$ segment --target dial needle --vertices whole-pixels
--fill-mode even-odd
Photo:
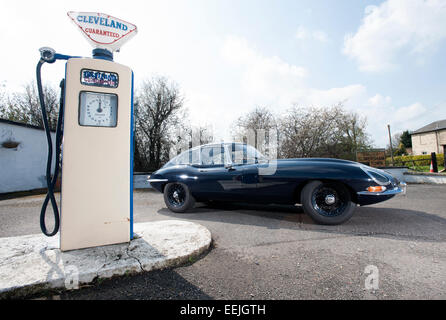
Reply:
[[[99,113],[103,111],[101,107],[101,99],[97,100],[99,101],[99,106],[97,110],[98,113],[99,111]]]

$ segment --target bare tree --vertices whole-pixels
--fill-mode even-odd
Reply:
[[[326,141],[331,140],[331,136],[335,127],[334,120],[338,110],[333,110],[334,115],[330,110],[314,107],[306,108],[295,105],[284,115],[280,123],[281,143],[281,155],[287,158],[301,157],[318,156],[322,144]]]
[[[266,107],[257,106],[250,112],[238,118],[238,119],[232,127],[232,136],[235,141],[243,142],[252,144],[256,148],[267,155],[274,154],[276,155],[278,147],[277,122],[276,118],[272,112]]]
[[[43,127],[43,123],[39,98],[36,86],[34,82],[30,82],[24,86],[24,90],[21,92],[15,92],[8,96],[3,98],[3,102],[0,106],[0,117],[6,119],[33,125]],[[55,130],[56,128],[59,110],[59,94],[58,90],[51,86],[48,85],[43,87],[44,98],[48,117],[48,121],[50,129]]]
[[[341,135],[337,143],[338,149],[333,155],[335,157],[353,160],[356,160],[356,151],[371,149],[372,143],[370,136],[366,133],[367,119],[354,112],[347,112],[342,109],[342,113],[338,120],[337,125],[339,131]],[[340,105],[341,109],[342,105]]]
[[[366,123],[366,119],[361,117],[355,113],[350,113],[344,110],[342,104],[340,103],[334,106],[326,108],[319,107],[311,107],[307,108],[295,106],[289,110],[282,118],[280,124],[281,146],[280,152],[281,156],[288,158],[299,157],[331,157],[351,159],[355,159],[356,151],[362,149],[369,148],[370,144],[370,139],[365,131]]]
[[[169,159],[169,155],[170,149],[175,141],[174,132],[176,127],[180,124],[182,119],[181,114],[183,111],[183,98],[181,95],[177,84],[164,77],[153,77],[155,78],[143,81],[135,97],[135,170],[148,171],[156,170]]]
[[[192,126],[190,132],[191,130],[192,142],[194,138],[195,135],[199,145],[207,144],[213,142],[214,138],[212,127],[209,125],[200,125],[196,126]]]
[[[0,110],[4,110],[2,109],[6,107],[6,96],[5,88],[6,86],[4,82],[0,82]]]
[[[213,131],[211,126],[207,124],[203,125],[194,125],[190,126],[183,122],[178,125],[175,132],[173,141],[170,151],[170,159],[176,156],[182,152],[187,150],[193,147],[201,145],[210,143],[214,141]]]

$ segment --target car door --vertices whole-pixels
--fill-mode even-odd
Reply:
[[[197,168],[200,187],[200,193],[209,199],[220,200],[231,200],[235,201],[240,199],[241,185],[242,185],[243,169],[239,166],[232,166],[228,164],[227,157],[225,154],[225,149],[223,144],[216,144],[218,145],[202,146],[200,152],[200,164]]]
[[[247,145],[240,143],[232,143],[227,146],[229,155],[231,153],[231,159],[232,167],[240,171],[241,175],[241,180],[240,197],[242,200],[249,201],[255,199],[258,180],[258,166],[254,159],[251,156],[250,152],[248,152]]]
[[[269,161],[259,152],[253,147],[246,144],[232,144],[232,150],[235,163],[242,163],[242,183],[241,188],[245,200],[257,202],[273,202],[280,201],[293,188],[287,188],[287,182],[280,178],[280,176],[276,174],[277,165],[275,161]]]

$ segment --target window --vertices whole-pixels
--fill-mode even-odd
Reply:
[[[196,148],[195,149],[191,149],[184,152],[174,158],[168,162],[165,166],[166,167],[172,166],[175,165],[179,165],[198,164],[199,162],[199,150],[200,149]]]
[[[267,161],[265,157],[257,150],[253,147],[245,144],[237,143],[233,143],[231,144],[220,144],[201,146],[188,150],[182,153],[169,161],[164,167],[167,167],[177,165],[191,165],[214,166],[220,166],[231,163],[238,164],[252,164]]]
[[[215,146],[210,146],[202,147],[201,150],[201,164],[204,165],[223,165],[225,162],[224,153],[224,149],[223,145],[213,145]]]
[[[233,163],[238,164],[251,164],[258,163],[261,161],[265,161],[265,159],[263,155],[257,150],[253,147],[245,144],[238,144],[234,143],[229,146],[232,152],[232,159]]]

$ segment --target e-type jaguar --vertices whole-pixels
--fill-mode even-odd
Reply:
[[[173,212],[182,213],[193,207],[196,202],[228,201],[233,202],[250,202],[266,204],[275,204],[302,205],[304,211],[317,223],[333,225],[342,223],[350,219],[356,206],[370,205],[387,200],[398,194],[406,194],[406,184],[399,181],[388,172],[352,161],[327,158],[305,158],[269,160],[253,147],[243,143],[219,143],[199,146],[188,150],[173,158],[160,169],[151,175],[148,180],[151,186],[163,193],[166,206]]]

